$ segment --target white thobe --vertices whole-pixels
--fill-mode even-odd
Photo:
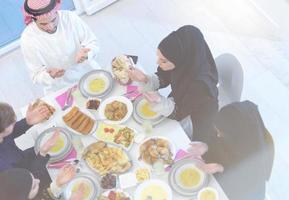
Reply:
[[[38,28],[35,22],[30,23],[23,32],[21,36],[21,47],[25,62],[29,69],[32,80],[35,83],[39,83],[44,85],[44,92],[46,93],[51,91],[55,91],[77,81],[83,74],[95,68],[99,68],[99,66],[94,60],[99,50],[96,37],[89,27],[74,13],[70,11],[58,11],[59,19],[56,32],[52,34],[45,32]],[[81,48],[90,48],[87,61],[81,64],[76,64],[76,56]],[[53,79],[47,72],[47,68],[58,68],[65,69],[66,71],[63,77]]]

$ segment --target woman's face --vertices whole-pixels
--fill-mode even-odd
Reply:
[[[157,49],[157,63],[162,70],[167,71],[171,70],[175,68],[175,65],[166,58],[163,55],[159,49]]]
[[[38,193],[40,180],[35,178],[34,177],[31,173],[32,179],[32,186],[29,194],[28,199],[32,199],[36,197],[37,193]]]

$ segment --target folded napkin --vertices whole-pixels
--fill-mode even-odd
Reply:
[[[67,90],[63,93],[56,97],[55,99],[60,106],[62,110],[65,104],[65,102],[67,98],[68,94],[71,88],[73,90],[72,92],[76,90],[77,89],[77,85],[76,85],[72,87]],[[71,97],[72,99],[70,104],[73,104],[74,98],[73,96]]]
[[[138,88],[138,86],[132,85],[127,85],[126,91],[127,95],[125,96],[131,100],[133,100],[142,95],[139,91]]]
[[[67,164],[69,164],[74,161],[77,157],[77,153],[75,149],[73,147],[72,150],[70,152],[63,160],[56,162],[48,164],[47,168],[48,167],[49,168],[53,168],[57,169],[61,168]]]

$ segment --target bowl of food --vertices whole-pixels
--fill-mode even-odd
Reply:
[[[64,199],[69,200],[74,192],[76,192],[81,185],[84,187],[84,198],[81,200],[95,200],[100,193],[100,188],[99,183],[95,180],[97,180],[95,177],[93,178],[92,174],[90,174],[80,173],[67,184],[64,190]]]
[[[136,178],[137,182],[140,183],[144,182],[145,181],[150,179],[151,177],[151,172],[149,168],[143,167],[139,167],[134,170],[134,171]]]
[[[191,163],[187,163],[177,169],[175,173],[176,181],[177,185],[180,187],[185,189],[186,190],[193,190],[200,187],[204,181],[205,177],[205,173],[197,167],[196,166],[195,164]]]
[[[208,185],[209,175],[197,167],[201,164],[201,161],[196,159],[188,158],[186,158],[175,162],[170,171],[169,174],[168,180],[171,187],[174,191],[183,196],[191,197],[192,196],[196,196],[199,191],[203,188],[207,186]]]
[[[157,163],[161,162],[166,166],[173,164],[173,160],[175,155],[175,148],[174,146],[167,138],[158,136],[148,137],[143,143],[140,144],[139,149],[139,155],[138,159],[142,161],[146,164],[150,166],[152,166]]]
[[[107,174],[103,176],[102,175],[100,182],[102,188],[106,190],[109,189],[111,189],[116,188],[117,180],[117,176],[113,174]]]
[[[129,57],[125,55],[120,55],[116,57],[112,60],[111,66],[112,64],[112,72],[116,81],[122,85],[127,85],[131,83],[132,82],[130,78],[129,79],[128,71],[132,65],[131,61]]]
[[[131,196],[127,193],[121,190],[122,189],[119,189],[115,190],[110,190],[103,193],[98,199],[99,200],[132,200]]]
[[[113,79],[110,73],[104,70],[94,70],[85,74],[80,80],[78,84],[79,89],[82,95],[87,98],[90,97],[98,97],[100,98],[105,96],[109,94],[111,91],[113,87]]]
[[[106,119],[105,121],[106,123],[115,124],[120,124],[126,122],[130,117],[133,111],[133,106],[131,102],[128,98],[121,96],[114,96],[104,100],[101,104],[99,108],[99,114],[101,119]]]
[[[198,200],[219,200],[219,195],[216,189],[211,187],[206,187],[202,189],[198,192]]]
[[[55,144],[50,150],[48,153],[50,156],[49,163],[51,163],[56,162],[61,160],[70,153],[72,149],[71,136],[70,131],[64,128],[58,127],[53,127],[48,129],[47,129],[40,134],[37,138],[34,147],[36,152],[39,152],[41,147],[45,144],[45,142],[51,138],[55,132],[55,131],[59,131],[59,135]]]
[[[136,190],[134,194],[134,200],[146,200],[150,199],[155,200],[172,200],[172,193],[171,189],[168,184],[163,181],[154,179],[152,179],[147,181],[146,181],[139,185]]]
[[[137,97],[133,103],[134,109],[133,116],[136,121],[140,124],[142,124],[147,121],[149,121],[152,125],[156,125],[158,124],[165,119],[165,117],[159,113],[153,111],[149,102],[148,102],[143,96]]]

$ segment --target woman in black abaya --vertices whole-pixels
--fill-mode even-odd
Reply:
[[[143,83],[144,96],[152,103],[152,109],[166,116],[179,121],[189,116],[192,122],[194,131],[193,140],[200,140],[204,141],[205,133],[210,128],[215,115],[218,110],[218,89],[217,91],[218,76],[216,66],[213,57],[203,36],[199,29],[190,25],[186,25],[171,33],[160,42],[157,51],[158,61],[157,59],[158,68],[155,74],[150,76],[145,74],[136,68],[129,69],[129,75],[132,80]],[[153,91],[170,86],[172,90],[168,98],[166,98]]]

